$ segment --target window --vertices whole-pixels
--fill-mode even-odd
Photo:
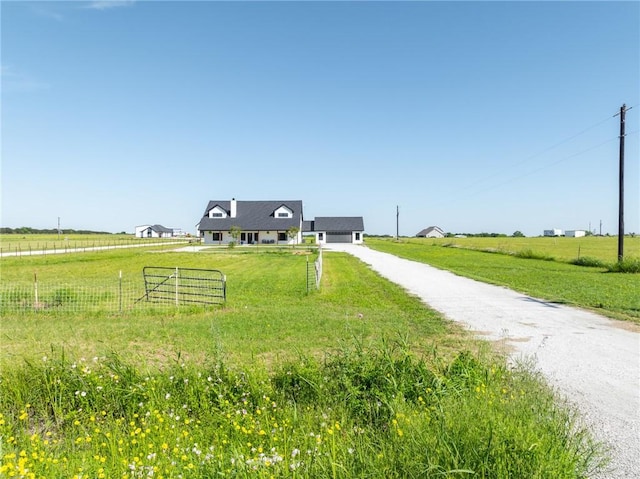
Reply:
[[[246,241],[246,233],[242,232],[241,235],[241,241]]]
[[[278,235],[278,241],[286,241],[287,239],[287,234],[284,232],[279,232]]]
[[[212,240],[215,241],[220,241],[221,239],[221,233],[219,232],[213,232],[212,235]]]
[[[357,232],[355,234],[355,241],[359,241],[360,239],[360,234],[361,233]]]
[[[324,239],[324,233],[320,232],[319,234],[318,232],[318,239],[319,241],[323,241]]]
[[[212,218],[222,218],[223,216],[223,214],[219,212],[212,212],[210,216]]]
[[[279,218],[288,218],[289,216],[290,215],[286,212],[279,212],[278,215]]]

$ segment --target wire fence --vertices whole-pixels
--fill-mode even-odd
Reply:
[[[22,281],[0,282],[0,315],[21,313],[44,312],[122,312],[147,308],[173,308],[198,303],[203,306],[211,306],[215,304],[223,304],[226,296],[218,292],[215,302],[209,298],[207,302],[190,299],[192,292],[185,293],[185,287],[192,291],[194,286],[184,279],[177,290],[177,295],[172,297],[170,301],[163,301],[149,294],[141,277],[124,278],[121,273],[113,278],[101,280],[99,279],[79,281],[39,281],[35,276],[32,282]],[[180,300],[176,301],[177,296]]]
[[[68,241],[63,240],[59,241],[50,241],[22,243],[18,242],[10,243],[6,242],[0,243],[0,257],[17,257],[72,253],[97,251],[118,249],[123,248],[161,246],[180,244],[191,244],[199,241],[195,239],[176,239],[178,238],[164,239],[152,238],[150,239],[133,239],[106,241],[102,240],[90,241],[91,240]]]
[[[323,262],[322,247],[323,246],[319,245],[318,250],[318,255],[315,261],[312,263],[310,263],[307,258],[307,294],[311,291],[320,289],[320,285],[322,276],[322,264]]]

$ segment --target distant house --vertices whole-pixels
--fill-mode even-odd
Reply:
[[[563,230],[559,229],[551,229],[549,230],[544,230],[543,232],[543,236],[548,237],[564,236],[563,235]]]
[[[301,200],[283,201],[241,201],[233,200],[209,201],[197,228],[204,244],[227,244],[235,240],[231,233],[233,226],[240,230],[238,241],[242,244],[294,244],[301,243],[303,233],[314,234],[318,243],[337,242],[346,242],[361,243],[363,238],[363,218],[337,217],[321,217],[311,221],[303,221],[303,206]],[[289,234],[296,227],[298,232],[291,238]]]
[[[445,233],[442,229],[437,226],[431,226],[422,230],[416,234],[416,237],[433,238],[441,238],[445,237]]]
[[[140,238],[165,238],[174,236],[174,230],[171,228],[167,228],[161,225],[155,224],[157,225],[143,225],[135,227],[135,237]]]
[[[312,221],[305,221],[303,224],[303,233],[313,233],[318,244],[335,243],[348,243],[359,244],[363,243],[364,222],[362,217],[317,217]]]
[[[565,232],[565,236],[568,237],[582,237],[586,236],[586,231],[582,230],[566,230]]]

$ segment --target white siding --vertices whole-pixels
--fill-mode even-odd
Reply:
[[[293,211],[283,205],[284,206],[282,206],[275,210],[274,215],[275,218],[292,218],[293,216]],[[280,216],[282,213],[282,215],[286,214],[286,216]]]

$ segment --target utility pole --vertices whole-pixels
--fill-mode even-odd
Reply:
[[[396,209],[396,240],[400,239],[399,238],[399,206],[397,206]]]
[[[60,226],[60,217],[58,217],[58,226],[57,230],[58,234],[58,239],[60,239],[60,233],[61,235]]]
[[[625,114],[629,109],[626,108],[626,104],[623,104],[620,109],[619,116],[620,114],[620,133],[619,140],[620,138],[619,155],[619,207],[618,230],[618,261],[622,261],[624,256],[624,149],[625,127]]]
[[[599,236],[602,236],[602,220],[600,220],[599,227]]]

